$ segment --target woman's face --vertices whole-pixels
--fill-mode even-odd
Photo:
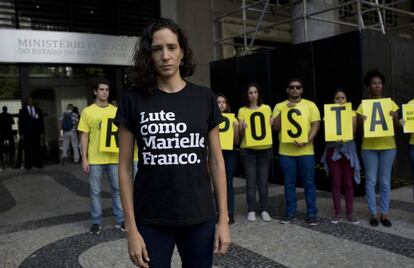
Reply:
[[[248,97],[248,99],[250,103],[256,103],[258,99],[258,89],[254,86],[252,86],[248,88],[248,93],[247,91]]]
[[[227,108],[227,104],[225,98],[224,98],[220,96],[216,98],[218,99],[217,100],[218,106],[221,112],[225,112],[226,108]]]
[[[376,96],[381,96],[382,94],[383,89],[383,85],[382,81],[380,77],[373,77],[372,79],[371,77],[370,85],[369,87],[371,95]]]
[[[334,102],[338,104],[345,104],[347,102],[347,98],[346,95],[342,92],[337,92],[334,97]]]
[[[167,28],[164,28],[154,32],[152,40],[151,49],[151,56],[153,65],[156,71],[158,76],[162,78],[171,78],[176,75],[180,75],[179,71],[179,67],[183,58],[183,52],[179,44],[178,40],[177,35]]]

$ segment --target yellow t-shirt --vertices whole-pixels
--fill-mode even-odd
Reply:
[[[244,106],[240,108],[238,112],[237,118],[239,121],[243,120],[246,122],[248,122],[247,113],[247,111],[251,110],[251,109],[245,106]],[[261,111],[265,113],[271,114],[271,109],[269,105],[263,104],[256,109],[257,111]],[[249,147],[249,149],[259,150],[263,150],[267,149],[272,148],[272,145],[267,145],[265,146],[261,146]],[[244,137],[243,135],[240,145],[240,148],[247,148],[245,135]],[[268,124],[270,124],[270,116],[269,119],[265,122]]]
[[[100,140],[100,133],[101,121],[103,117],[110,117],[114,118],[116,114],[117,108],[109,103],[107,107],[100,107],[96,104],[92,104],[83,110],[79,121],[78,130],[82,132],[89,133],[88,154],[88,160],[89,164],[117,164],[119,160],[119,154],[110,152],[102,152],[99,150]]]
[[[292,143],[281,143],[281,134],[279,131],[279,155],[294,156],[314,155],[314,150],[313,141],[307,144],[303,147],[298,147]],[[307,119],[308,125],[308,129],[311,130],[311,123],[316,122],[321,120],[320,113],[315,103],[306,99],[302,99],[299,103],[295,104],[302,109],[308,109],[308,113],[309,117]],[[276,104],[273,110],[273,118],[275,118],[281,114],[282,109],[288,105],[289,99],[280,103]]]
[[[414,145],[414,133],[411,133],[410,136],[409,144]],[[412,100],[411,100],[406,104],[414,104],[414,99]]]
[[[362,146],[361,148],[367,150],[380,150],[395,149],[396,145],[394,137],[390,136],[388,137],[381,137],[367,138],[363,137]],[[392,108],[391,108],[393,112],[398,111],[399,108],[397,104],[392,100],[391,99],[392,104]],[[361,103],[358,108],[356,112],[360,115],[364,115],[362,109],[362,103]]]

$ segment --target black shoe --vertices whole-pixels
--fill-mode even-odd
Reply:
[[[99,235],[101,232],[101,228],[100,224],[92,224],[91,228],[90,229],[90,234],[93,235]]]
[[[389,219],[381,217],[380,220],[381,224],[385,227],[391,227],[392,225],[391,221]]]
[[[61,164],[64,165],[66,161],[66,157],[63,157],[61,160]]]
[[[295,219],[296,221],[296,216],[293,216],[287,215],[283,217],[280,222],[282,224],[288,224],[294,221]]]
[[[371,217],[371,219],[369,221],[370,226],[374,227],[378,227],[379,223],[378,219],[374,217]]]
[[[319,219],[316,217],[308,217],[307,222],[310,226],[315,226],[319,225]]]
[[[116,228],[122,231],[123,232],[125,232],[125,222],[124,221],[118,224],[115,224],[115,228]]]
[[[229,219],[229,223],[228,221],[229,225],[231,225],[235,223],[234,217],[234,214],[233,213],[229,213],[228,215]]]

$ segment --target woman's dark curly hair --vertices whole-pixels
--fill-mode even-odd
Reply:
[[[150,94],[157,88],[157,82],[156,80],[157,74],[152,62],[151,53],[152,53],[151,48],[153,35],[156,31],[167,28],[177,35],[178,42],[183,52],[183,58],[179,68],[181,77],[189,77],[194,73],[195,65],[192,60],[192,51],[188,44],[188,41],[182,30],[172,19],[164,18],[159,18],[144,29],[139,42],[136,46],[133,58],[134,65],[131,67],[130,71],[132,75],[131,79],[136,88]]]
[[[242,97],[242,101],[244,106],[249,107],[250,103],[248,96],[248,91],[250,87],[255,87],[258,91],[257,107],[258,106],[259,106],[263,103],[262,98],[262,91],[260,85],[256,83],[250,83],[246,88],[243,93]]]
[[[385,85],[385,77],[383,73],[382,73],[377,69],[371,69],[373,70],[369,70],[365,75],[363,79],[364,85],[367,87],[369,87],[371,83],[371,79],[375,77],[377,77],[381,79],[383,85]]]

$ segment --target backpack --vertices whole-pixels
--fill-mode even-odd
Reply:
[[[65,131],[69,131],[73,129],[72,112],[70,113],[64,113],[62,121],[62,130]]]

